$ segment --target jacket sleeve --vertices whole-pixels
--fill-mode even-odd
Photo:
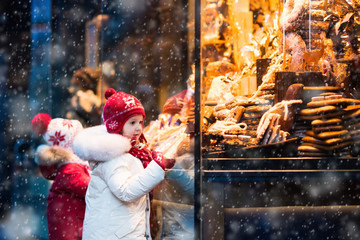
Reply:
[[[181,168],[179,164],[175,165],[173,169],[168,170],[166,173],[166,178],[170,180],[171,180],[171,182],[179,187],[184,191],[184,193],[189,195],[190,196],[194,196],[194,180],[193,176],[188,173],[189,170],[186,170],[182,168]]]
[[[131,169],[131,165],[133,161],[122,161],[125,159],[115,159],[110,162],[114,163],[115,160],[117,164],[106,163],[103,170],[103,178],[106,183],[109,187],[111,191],[116,197],[122,201],[129,202],[135,200],[149,192],[158,184],[164,179],[164,171],[155,161],[151,161],[148,166],[144,169],[141,167],[139,171],[132,175]]]
[[[85,167],[79,164],[67,164],[63,166],[62,166],[59,173],[57,173],[61,175],[59,176],[62,180],[58,182],[62,185],[62,188],[80,198],[84,198],[86,193],[87,189],[90,179],[90,177]]]

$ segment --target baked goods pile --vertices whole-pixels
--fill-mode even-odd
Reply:
[[[224,91],[220,91],[224,88],[216,84],[216,79],[214,79],[211,89],[214,89],[209,92],[208,99],[211,101],[206,101],[205,112],[204,117],[209,120],[212,119],[211,123],[217,120],[220,121],[227,121],[235,123],[242,121],[248,126],[254,129],[254,125],[258,123],[263,113],[269,109],[272,105],[273,98],[268,99],[260,96],[256,98],[252,98],[242,95],[232,94],[231,87],[235,85],[229,82],[228,85],[229,87]],[[268,86],[273,87],[273,84]],[[220,78],[226,78],[224,77],[217,77]],[[273,90],[269,90],[273,92]]]
[[[202,51],[202,66],[205,71],[202,77],[202,106],[203,120],[202,129],[204,140],[203,148],[223,150],[228,146],[239,149],[256,146],[263,147],[285,144],[296,138],[294,156],[299,150],[299,156],[341,156],[349,154],[351,148],[360,136],[359,125],[356,121],[360,116],[354,115],[357,109],[357,100],[345,97],[339,93],[349,96],[346,85],[348,70],[341,62],[336,52],[342,39],[353,39],[351,34],[346,35],[344,29],[354,24],[358,26],[358,13],[352,13],[351,7],[359,6],[359,1],[353,2],[345,0],[333,1],[319,0],[315,1],[299,0],[288,0],[284,2],[280,22],[276,11],[269,11],[268,21],[262,22],[253,34],[251,41],[239,44],[240,35],[235,26],[241,23],[234,17],[236,1],[218,1],[206,0],[205,8],[208,19],[204,23],[216,23],[214,28],[202,28],[202,36],[212,36],[203,40]],[[266,71],[259,71],[259,79],[251,86],[251,80],[261,64],[257,65],[257,60],[266,56],[267,60]],[[329,91],[319,96],[313,93],[320,89]],[[272,9],[258,5],[259,11]],[[289,92],[283,98],[286,88]],[[334,94],[330,88],[337,89]],[[301,147],[297,142],[302,139]],[[341,7],[336,6],[341,2]],[[301,110],[301,106],[307,107]],[[359,49],[353,51],[358,53]]]
[[[202,130],[205,136],[215,136],[216,141],[211,141],[211,144],[217,144],[221,139],[221,143],[234,145],[239,144],[243,146],[250,146],[258,144],[256,136],[256,131],[261,118],[265,112],[269,110],[273,105],[275,96],[275,79],[274,81],[275,72],[281,68],[281,61],[279,57],[275,57],[274,60],[269,68],[268,73],[264,76],[262,84],[258,88],[251,96],[242,95],[236,91],[242,87],[238,84],[241,80],[241,75],[232,72],[234,68],[219,68],[223,71],[209,71],[207,79],[209,79],[212,72],[216,77],[212,79],[210,89],[207,95],[204,110],[203,128]],[[224,63],[217,63],[216,66],[227,66],[229,65]],[[226,76],[216,76],[221,73]],[[211,66],[215,66],[214,64],[208,64]],[[226,72],[225,69],[231,72]]]
[[[343,110],[347,111],[343,118],[343,121],[346,128],[348,130],[352,140],[351,156],[359,156],[360,154],[360,149],[359,151],[360,145],[360,104],[356,102],[356,105],[349,106]]]
[[[303,100],[299,99],[294,99],[292,100],[284,100],[276,104],[263,115],[257,129],[257,136],[258,142],[264,145],[267,144],[275,143],[283,141],[286,141],[290,134],[288,131],[291,129],[287,126],[291,126],[293,122],[293,118],[296,113],[297,108],[293,105],[301,104]]]
[[[319,96],[313,97],[311,101],[307,104],[307,108],[300,111],[300,118],[308,122],[311,127],[302,139],[302,143],[298,148],[298,156],[311,157],[346,156],[350,154],[350,146],[359,143],[359,138],[357,132],[359,131],[359,127],[357,123],[359,113],[356,113],[360,107],[360,100],[343,97],[341,94],[329,93],[325,93]]]
[[[286,141],[290,134],[296,115],[299,110],[299,106],[302,102],[303,84],[296,83],[289,86],[284,97],[282,101],[277,103],[272,107],[263,115],[259,124],[257,128],[257,138],[259,143],[263,144],[269,144],[284,141]]]
[[[220,141],[218,142],[214,141],[213,144],[217,144],[217,143],[234,145],[249,146],[257,144],[256,137],[256,129],[263,114],[272,106],[269,100],[258,98],[253,99],[243,96],[238,96],[223,104],[219,104],[211,108],[214,110],[212,112],[208,111],[208,115],[203,117],[206,119],[206,127],[204,135],[211,136],[216,136]]]

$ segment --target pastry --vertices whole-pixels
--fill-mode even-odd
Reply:
[[[308,115],[306,116],[317,115],[324,114],[333,112],[338,109],[334,106],[323,106],[321,107],[313,108],[309,108],[301,110],[300,113],[302,115]]]
[[[311,126],[314,127],[322,127],[332,125],[338,125],[342,123],[341,119],[337,118],[330,118],[332,119],[320,120],[314,120],[311,122]]]
[[[329,126],[317,127],[313,127],[312,130],[313,130],[315,134],[319,134],[323,132],[327,132],[338,131],[344,130],[344,127],[341,125],[327,125]]]
[[[347,130],[343,130],[339,131],[334,131],[326,132],[322,132],[318,134],[315,134],[315,137],[322,139],[328,139],[336,137],[341,137],[346,135],[350,132]]]
[[[333,118],[342,117],[345,113],[346,112],[342,110],[339,110],[331,112],[325,114],[313,115],[302,115],[301,114],[300,119],[305,120],[317,120]]]
[[[223,109],[221,110],[214,113],[216,114],[214,114],[216,118],[216,119],[220,120],[224,120],[225,119],[229,116],[230,116],[231,112],[231,110],[227,109]]]
[[[358,105],[360,104],[360,100],[356,99],[344,98],[340,98],[342,99],[327,99],[320,101],[312,101],[307,104],[307,107],[313,108],[326,106],[328,105],[343,106],[354,105]]]

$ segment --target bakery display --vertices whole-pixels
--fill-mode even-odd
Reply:
[[[343,120],[347,119],[351,119],[354,115],[356,111],[358,102],[360,100],[345,98],[338,94],[324,94],[322,95],[313,97],[311,102],[307,103],[307,107],[300,112],[301,116],[300,118],[306,120],[310,120],[309,129],[306,133],[306,136],[302,138],[302,142],[298,149],[299,156],[315,157],[334,156],[345,156],[350,154],[350,145],[354,144],[354,139],[350,133],[351,125]]]
[[[203,5],[201,66],[203,70],[201,96],[203,151],[205,155],[216,152],[223,157],[251,157],[246,151],[252,149],[264,149],[270,146],[274,148],[275,155],[269,151],[256,157],[285,157],[289,156],[308,157],[329,157],[354,156],[360,152],[357,147],[360,140],[360,101],[355,89],[350,90],[348,86],[357,86],[354,71],[355,60],[358,56],[357,34],[355,29],[359,26],[359,14],[352,10],[360,7],[360,3],[341,0],[337,2],[322,0],[311,1],[299,0],[290,0],[282,2],[266,1],[254,1],[247,5],[239,7],[237,1],[222,1],[206,0]],[[275,148],[286,148],[290,151],[277,152]],[[251,14],[252,22],[247,22]],[[265,16],[266,21],[257,15]]]

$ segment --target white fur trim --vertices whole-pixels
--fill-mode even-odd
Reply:
[[[48,166],[58,164],[58,163],[71,161],[75,156],[73,153],[65,148],[56,146],[49,146],[44,144],[39,146],[38,146],[35,153],[35,162],[39,164],[37,165]]]
[[[122,155],[130,150],[131,147],[130,140],[118,134],[111,134],[107,132],[105,125],[101,125],[99,126],[91,127],[87,128],[76,135],[73,144],[73,149],[76,155],[85,160],[92,161],[107,161],[115,158]]]

